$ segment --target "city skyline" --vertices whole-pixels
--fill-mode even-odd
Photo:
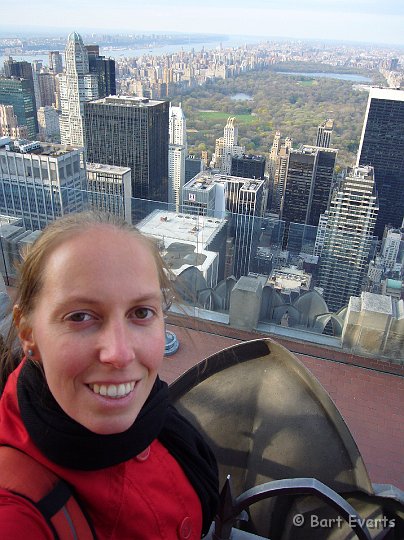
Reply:
[[[286,37],[298,39],[330,40],[404,45],[402,30],[404,23],[404,4],[399,0],[387,0],[381,3],[376,0],[358,0],[354,3],[347,0],[330,0],[326,3],[319,0],[291,0],[286,4],[280,4],[272,0],[252,0],[247,6],[240,0],[224,1],[219,4],[211,0],[195,5],[183,0],[174,0],[169,4],[156,0],[147,5],[127,0],[117,0],[111,10],[111,3],[89,0],[84,6],[76,0],[58,6],[58,15],[55,19],[54,5],[48,0],[39,0],[34,4],[26,6],[22,15],[16,15],[15,10],[3,10],[0,36],[4,37],[19,32],[42,32],[48,28],[49,32],[85,31],[132,32],[158,32],[219,33],[231,35]],[[90,27],[85,21],[91,21]]]

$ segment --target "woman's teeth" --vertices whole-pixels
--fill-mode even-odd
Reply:
[[[89,384],[90,389],[95,393],[112,398],[121,398],[126,396],[133,390],[135,386],[135,381],[130,381],[132,382],[123,383],[115,385],[116,384],[107,384],[109,385],[104,384],[98,385],[100,384]]]

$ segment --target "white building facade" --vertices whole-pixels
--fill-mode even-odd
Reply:
[[[79,34],[74,32],[69,35],[65,51],[65,63],[66,69],[64,74],[59,75],[59,82],[61,106],[62,115],[60,120],[61,144],[67,144],[80,146],[84,146],[83,113],[83,105],[85,101],[89,101],[98,98],[98,75],[89,73],[88,53]]]
[[[32,230],[41,229],[58,217],[67,213],[81,211],[85,208],[86,195],[85,191],[86,183],[85,170],[80,166],[83,159],[83,149],[52,144],[42,144],[38,141],[17,140],[13,141],[3,139],[0,143],[0,213],[21,218],[24,228]]]
[[[186,119],[180,103],[180,107],[170,106],[169,113],[169,146],[168,169],[168,201],[172,209],[179,212],[182,202],[182,191],[185,181],[185,160],[187,156],[187,146]]]
[[[368,270],[368,262],[378,210],[378,204],[376,192],[373,167],[368,166],[354,168],[334,191],[330,203],[325,235],[320,264],[320,271],[319,284],[324,290],[324,297],[331,311],[335,311],[348,304],[350,296],[358,296],[361,292],[365,277]]]
[[[128,167],[124,167],[94,163],[86,163],[87,179],[88,201],[90,207],[95,210],[99,210],[108,212],[120,217],[131,223],[131,200],[132,196],[131,179],[131,169]]]
[[[223,155],[221,165],[221,172],[225,174],[230,175],[231,169],[231,160],[232,156],[241,156],[245,152],[245,148],[238,145],[238,128],[235,123],[236,119],[233,117],[229,117],[227,121],[226,125],[224,129],[223,144]]]
[[[40,107],[37,112],[39,131],[40,139],[44,141],[56,142],[60,142],[60,118],[59,114],[54,107],[50,106],[46,106],[44,107]]]

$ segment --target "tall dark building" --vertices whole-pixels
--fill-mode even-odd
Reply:
[[[22,78],[33,81],[32,67],[30,63],[26,61],[16,61],[9,57],[9,59],[4,61],[4,73],[6,77],[13,77]]]
[[[314,183],[312,193],[310,210],[308,216],[307,224],[310,225],[317,226],[319,222],[320,216],[327,208],[333,184],[333,178],[335,165],[337,154],[337,150],[328,148],[329,149],[319,148],[317,151],[317,155],[316,168],[314,174]]]
[[[326,121],[319,125],[317,131],[316,146],[325,148],[329,148],[331,141],[331,137],[334,125],[334,119],[327,119]]]
[[[291,222],[317,226],[321,215],[327,208],[333,180],[333,175],[337,151],[333,149],[320,148],[313,146],[302,146],[299,150],[290,149],[284,194],[281,207],[281,219],[291,224]]]
[[[34,78],[32,66],[28,61],[16,61],[10,56],[4,63],[4,73],[6,78],[12,80],[19,80],[24,79],[24,82],[12,82],[2,85],[3,90],[0,90],[0,104],[13,105],[16,116],[20,125],[26,125],[28,128],[28,137],[35,138],[38,132],[37,113],[37,106],[34,85]],[[32,106],[34,112],[31,114]],[[8,91],[11,94],[7,97]],[[28,97],[29,93],[32,97]]]
[[[372,88],[370,92],[360,144],[357,165],[371,165],[374,169],[375,182],[379,200],[379,212],[374,233],[381,239],[386,225],[391,225],[396,228],[400,228],[404,214],[404,94],[404,90]]]
[[[263,179],[264,177],[266,159],[262,156],[254,155],[248,155],[244,154],[240,156],[232,156],[231,161],[231,175],[234,176],[255,179]]]
[[[37,112],[32,80],[14,77],[0,77],[0,104],[8,105],[12,105],[19,125],[22,126],[27,126],[28,132],[28,136],[31,140],[37,137],[38,131]]]
[[[169,102],[163,101],[155,101],[143,98],[118,96],[104,98],[84,103],[85,140],[87,149],[87,160],[91,162],[130,167],[132,176],[132,193],[135,198],[164,202],[168,202],[168,180]],[[144,216],[135,215],[134,219]]]
[[[98,87],[99,99],[110,95],[116,95],[116,83],[115,60],[109,58],[105,58],[105,56],[100,56],[99,51],[99,45],[86,45],[85,47],[88,53],[89,69],[90,73],[94,73],[98,75]]]
[[[42,107],[56,105],[56,90],[55,77],[53,73],[40,73],[37,75],[40,97],[41,105]]]
[[[193,155],[188,155],[185,159],[185,176],[184,185],[188,182],[203,170],[203,163],[201,159],[197,158]]]
[[[258,246],[258,239],[262,221],[261,219],[262,203],[264,187],[264,181],[244,178],[237,182],[238,177],[227,176],[229,192],[228,197],[232,197],[237,193],[237,201],[233,197],[234,210],[231,221],[233,221],[234,231],[234,248],[233,271],[234,276],[238,278],[243,275],[248,275],[254,264],[254,259]]]

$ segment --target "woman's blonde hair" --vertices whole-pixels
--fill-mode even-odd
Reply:
[[[163,307],[165,308],[171,303],[174,293],[169,276],[170,274],[161,256],[156,242],[152,239],[139,232],[136,228],[122,219],[111,214],[95,211],[88,211],[79,213],[72,213],[58,219],[47,226],[37,240],[22,253],[22,260],[18,265],[18,273],[16,289],[16,295],[14,301],[18,306],[20,316],[28,316],[33,310],[37,299],[43,286],[43,279],[47,261],[54,249],[73,236],[78,235],[90,229],[100,226],[108,226],[132,234],[142,242],[150,251],[154,259],[158,273],[159,281],[163,296]],[[3,344],[0,361],[0,396],[11,371],[15,369],[22,359],[22,349],[15,350],[15,343],[17,339],[17,329],[12,322],[6,339],[0,346]]]

